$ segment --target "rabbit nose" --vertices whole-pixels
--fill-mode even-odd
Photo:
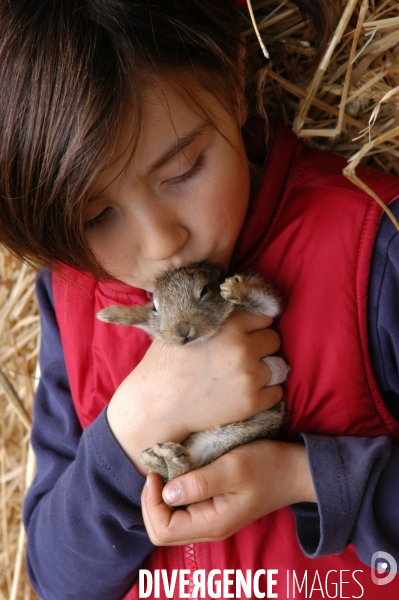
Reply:
[[[190,333],[191,327],[192,326],[188,323],[180,322],[176,327],[176,333],[179,338],[181,338],[183,344],[185,344],[195,339],[195,333],[191,332]]]

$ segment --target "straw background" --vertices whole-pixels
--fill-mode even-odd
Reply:
[[[399,4],[393,0],[348,0],[344,5],[341,19],[326,55],[314,64],[314,33],[310,24],[291,1],[264,0],[253,4],[258,26],[271,58],[260,71],[257,82],[266,115],[281,119],[299,135],[305,144],[331,150],[351,159],[349,175],[353,177],[353,170],[360,159],[399,176]],[[36,598],[27,581],[23,563],[24,535],[21,525],[21,507],[25,489],[33,474],[33,463],[29,448],[29,435],[33,394],[37,379],[37,360],[40,336],[39,320],[34,291],[34,272],[0,247],[0,600],[32,600]],[[248,16],[248,27],[244,34],[249,52],[259,52],[259,46]]]

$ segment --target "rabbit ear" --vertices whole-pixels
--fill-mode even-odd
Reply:
[[[144,306],[132,306],[134,307],[113,305],[107,307],[99,311],[96,316],[100,320],[104,322],[130,326],[138,326],[146,331],[150,331],[149,319],[152,312],[152,304]]]

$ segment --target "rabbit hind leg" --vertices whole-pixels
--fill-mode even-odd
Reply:
[[[184,440],[183,445],[190,453],[195,463],[197,468],[204,466],[212,462],[230,450],[236,447],[257,439],[265,438],[272,439],[278,437],[286,416],[286,405],[283,400],[274,407],[256,415],[244,421],[237,422],[213,429],[192,434]]]
[[[168,469],[166,464],[163,458],[157,454],[154,448],[147,448],[143,450],[140,456],[140,462],[150,467],[153,471],[157,473],[166,481],[168,480]]]
[[[140,460],[162,476],[165,482],[168,482],[179,476],[196,468],[193,460],[189,452],[179,444],[170,442],[158,443],[154,447],[144,450],[141,455]]]

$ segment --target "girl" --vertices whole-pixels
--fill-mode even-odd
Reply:
[[[27,564],[33,587],[43,600],[139,598],[138,573],[165,569],[169,582],[174,569],[187,569],[176,597],[216,597],[212,586],[202,585],[212,570],[232,581],[231,569],[246,576],[247,598],[272,592],[281,597],[336,596],[385,598],[365,567],[377,550],[398,557],[398,436],[397,315],[395,309],[399,281],[395,261],[398,238],[378,206],[342,178],[343,159],[304,148],[285,127],[250,118],[251,105],[244,94],[247,73],[240,12],[231,0],[161,0],[146,2],[115,0],[1,0],[1,242],[25,260],[50,267],[39,275],[37,288],[42,317],[41,380],[35,403],[32,439],[37,459],[37,477],[26,499],[24,517],[28,535]],[[279,351],[280,341],[268,318],[247,314],[232,315],[225,329],[205,344],[170,350],[148,340],[142,331],[103,324],[94,318],[97,311],[109,304],[147,303],[155,276],[162,270],[204,260],[220,263],[231,273],[253,269],[274,280],[286,299],[278,328],[284,342],[280,351],[292,368],[284,394],[290,410],[283,441],[256,440],[163,487],[158,476],[146,473],[139,461],[140,450],[161,441],[182,441],[190,432],[246,418],[279,402],[283,395],[282,386],[270,385],[271,373],[261,358]],[[398,214],[398,180],[364,167],[361,175]],[[309,3],[326,39],[333,24],[332,2]],[[274,569],[271,589],[261,569]],[[398,581],[390,583],[390,597],[397,595]],[[222,593],[232,598],[233,582]]]

